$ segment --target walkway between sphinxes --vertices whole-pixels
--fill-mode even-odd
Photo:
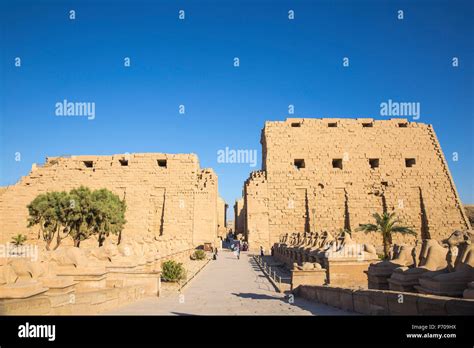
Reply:
[[[241,253],[241,257],[238,261],[233,253],[225,249],[219,252],[218,260],[211,261],[181,293],[158,298],[147,298],[104,314],[155,315],[347,315],[347,312],[320,304],[307,301],[296,297],[294,303],[290,304],[283,294],[276,292],[271,284],[255,263],[252,257],[245,253]]]

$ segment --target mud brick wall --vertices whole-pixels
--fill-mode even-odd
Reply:
[[[395,211],[405,225],[412,226],[418,233],[418,238],[435,238],[440,240],[446,237],[455,229],[464,229],[470,227],[437,138],[431,125],[409,122],[405,119],[378,120],[368,119],[314,119],[297,118],[279,122],[266,122],[261,138],[263,160],[260,175],[252,174],[244,185],[247,231],[250,243],[267,243],[266,248],[279,240],[280,235],[287,233],[325,230],[335,233],[343,227],[354,231],[360,224],[374,221],[371,214],[385,210]],[[358,241],[381,245],[381,237],[374,233],[353,232],[353,236]],[[397,235],[394,242],[401,243],[414,243],[414,237]]]
[[[241,199],[236,200],[234,206],[234,232],[237,233],[244,234],[245,230],[245,224],[244,203],[244,198],[239,198]]]
[[[226,224],[226,213],[227,207],[226,203],[223,198],[219,196],[217,202],[217,206],[218,226],[218,236],[226,238],[225,237],[227,233]]]
[[[127,238],[149,236],[184,246],[198,245],[203,242],[214,242],[217,236],[218,179],[215,173],[210,169],[201,169],[196,154],[174,154],[148,153],[105,156],[79,156],[47,158],[46,163],[42,166],[33,165],[31,173],[21,178],[17,184],[3,188],[0,192],[0,242],[4,243],[10,240],[12,236],[20,233],[28,235],[28,241],[36,241],[37,228],[27,228],[27,206],[38,194],[50,191],[69,190],[83,185],[92,189],[107,188],[126,200],[127,207],[126,216],[127,221],[122,235]]]
[[[268,184],[265,171],[256,171],[251,173],[250,177],[246,182],[244,188],[244,201],[245,209],[244,213],[246,222],[245,226],[246,230],[245,233],[249,242],[249,247],[251,251],[258,251],[261,245],[268,250],[268,247],[270,242],[269,227],[269,199]]]

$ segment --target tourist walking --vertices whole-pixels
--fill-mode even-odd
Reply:
[[[263,246],[260,246],[260,256],[262,256],[263,257],[265,253]]]
[[[236,254],[237,259],[240,259],[240,245],[237,243],[235,246],[234,251],[235,256]]]

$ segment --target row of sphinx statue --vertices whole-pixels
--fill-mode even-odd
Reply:
[[[454,231],[447,239],[440,241],[433,239],[427,239],[416,241],[414,245],[393,245],[388,260],[381,261],[377,255],[375,247],[370,244],[362,244],[355,242],[347,231],[342,231],[334,236],[328,232],[318,233],[314,232],[286,234],[281,237],[279,243],[275,243],[273,248],[275,257],[289,265],[299,269],[326,268],[328,260],[338,258],[345,260],[371,261],[366,273],[368,277],[368,288],[373,289],[421,293],[448,296],[474,298],[474,260],[473,241],[474,235],[472,229],[463,231]]]
[[[371,264],[367,272],[369,284],[369,288],[378,289],[387,289],[396,291],[415,292],[446,296],[474,298],[474,258],[473,241],[474,235],[472,230],[457,231],[452,233],[446,240],[440,241],[433,239],[426,239],[411,246],[407,245],[394,245],[389,260],[379,262]]]
[[[281,236],[280,241],[274,245],[274,253],[278,258],[282,259],[288,264],[292,264],[296,267],[301,267],[310,268],[309,264],[316,264],[315,267],[324,266],[326,260],[332,258],[340,258],[358,260],[373,260],[378,259],[375,247],[370,244],[365,244],[358,243],[352,239],[351,234],[347,231],[342,231],[338,234],[334,235],[326,231],[320,233],[316,232],[294,233]]]
[[[35,292],[35,290],[47,288],[54,286],[61,282],[66,283],[71,282],[71,275],[84,275],[105,274],[111,270],[130,270],[148,272],[156,272],[160,267],[160,261],[165,255],[169,255],[173,250],[181,250],[186,249],[187,245],[180,245],[186,242],[172,241],[159,241],[149,237],[137,238],[123,241],[118,245],[112,242],[106,241],[103,246],[92,248],[79,248],[71,246],[62,246],[55,250],[38,250],[36,257],[24,257],[24,255],[11,255],[0,258],[0,298],[20,298],[26,294]]]

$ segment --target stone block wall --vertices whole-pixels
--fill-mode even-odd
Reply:
[[[234,232],[238,234],[244,234],[245,230],[245,224],[246,218],[245,220],[244,202],[244,198],[239,198],[241,199],[236,200],[234,206]]]
[[[261,138],[262,150],[262,171],[251,174],[244,187],[246,231],[250,245],[264,243],[267,249],[285,233],[326,230],[334,233],[343,228],[352,230],[355,241],[381,245],[381,237],[376,233],[366,234],[355,231],[359,224],[373,222],[372,213],[386,211],[395,211],[403,223],[414,228],[421,238],[434,238],[440,240],[447,237],[454,229],[466,229],[470,225],[459,198],[446,161],[432,126],[421,123],[409,122],[405,119],[378,120],[368,119],[321,119],[293,118],[285,121],[266,122]],[[394,242],[401,243],[412,243],[414,237],[397,235]]]
[[[226,221],[227,217],[227,205],[223,198],[219,196],[217,202],[217,206],[218,222],[218,236],[224,238],[226,238],[225,237],[227,233],[227,227],[226,229],[227,223]]]
[[[107,156],[89,156],[49,157],[43,166],[33,165],[30,174],[21,178],[17,184],[3,188],[0,192],[0,242],[5,243],[18,233],[27,234],[29,243],[37,240],[37,228],[27,228],[28,205],[38,194],[50,191],[69,190],[83,185],[92,189],[107,188],[126,201],[127,206],[126,215],[126,222],[122,236],[129,238],[149,236],[164,241],[169,245],[171,241],[184,247],[196,246],[205,242],[215,242],[217,237],[218,215],[218,179],[212,169],[201,169],[196,154],[137,153]]]

